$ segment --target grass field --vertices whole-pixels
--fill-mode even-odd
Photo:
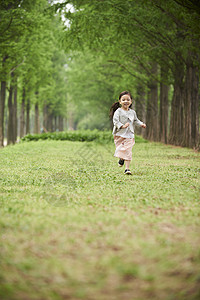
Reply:
[[[117,159],[113,157],[114,144],[103,145],[93,142],[39,141],[19,144],[0,149],[0,210],[1,214],[0,223],[0,257],[1,261],[0,272],[0,299],[5,300],[50,300],[70,299],[105,300],[160,300],[200,299],[200,192],[199,187],[200,155],[192,150],[153,143],[136,143],[133,150],[133,160],[131,164],[132,176],[123,175],[123,169],[117,166]]]

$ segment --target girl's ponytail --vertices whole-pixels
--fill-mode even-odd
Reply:
[[[110,119],[112,119],[115,111],[120,107],[120,104],[118,100],[117,102],[116,102],[111,106],[109,115]]]

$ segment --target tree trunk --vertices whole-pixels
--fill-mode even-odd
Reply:
[[[5,106],[6,90],[6,81],[1,81],[1,85],[0,102],[0,147],[3,147],[4,145],[4,114]]]
[[[20,138],[22,138],[24,136],[25,132],[25,88],[23,88],[22,101],[21,105],[20,120]]]
[[[184,75],[184,67],[183,62],[179,60],[179,54],[177,54],[176,61],[176,63],[174,73],[174,90],[171,107],[170,129],[170,132],[168,141],[170,144],[177,145],[181,145],[183,141],[183,134],[184,128],[183,123],[184,103],[183,95],[184,85],[183,81]]]
[[[57,131],[58,128],[57,123],[57,116],[54,116],[54,122],[53,131]]]
[[[145,137],[149,140],[156,141],[158,140],[158,85],[156,80],[152,78],[149,83],[148,86],[149,90],[147,100],[147,106],[146,121],[147,125]],[[155,78],[157,75],[157,64],[152,64],[152,68],[151,71]]]
[[[167,71],[165,70],[161,67],[161,81],[162,81],[160,85],[160,117],[159,122],[160,126],[159,131],[159,140],[164,143],[167,144],[168,130],[168,109],[169,111],[168,98],[169,86],[164,83],[165,81],[164,79],[167,75]]]
[[[6,55],[3,57],[2,64],[2,74],[1,83],[0,100],[0,147],[4,147],[4,116],[5,108],[6,90],[6,76],[7,74],[5,66],[6,60],[8,59],[8,55]]]
[[[46,129],[46,132],[50,131],[51,133],[53,130],[53,114],[51,113],[50,112],[49,106],[47,105],[45,105],[43,109],[43,116],[44,122],[43,120],[44,126],[44,132]]]
[[[39,134],[40,133],[40,129],[39,114],[39,107],[37,102],[35,105],[35,119],[34,128],[34,132],[35,134]]]
[[[44,102],[43,111],[43,130],[45,130],[46,129],[47,131],[47,106]]]
[[[18,126],[17,121],[17,81],[15,82],[14,91],[14,96],[13,111],[13,118],[14,134],[14,140],[16,143],[17,139],[17,124]]]
[[[26,109],[26,134],[29,134],[30,132],[30,99],[27,100]]]
[[[194,63],[195,58],[191,52],[189,52],[188,55],[186,63],[186,71],[184,102],[184,133],[183,146],[194,148],[198,148],[199,144],[199,69]]]
[[[68,111],[68,129],[70,130],[74,130],[74,116],[72,112],[70,114],[70,111]]]
[[[137,90],[136,103],[136,107],[137,117],[142,121],[145,123],[146,122],[145,117],[145,93],[144,86],[142,86],[141,84],[137,86]],[[135,133],[139,135],[140,135],[145,132],[144,131],[141,127],[136,127],[135,129]]]
[[[64,125],[63,121],[63,117],[61,116],[57,117],[59,118],[58,121],[58,125],[59,131],[63,131]]]
[[[47,126],[48,130],[48,131],[53,132],[53,114],[48,112],[48,128]]]
[[[14,74],[12,72],[11,76],[10,87],[9,91],[8,104],[8,121],[7,138],[7,145],[14,143],[14,120],[13,101],[13,78]]]

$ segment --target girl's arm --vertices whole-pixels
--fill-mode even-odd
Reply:
[[[116,125],[117,129],[120,129],[123,125],[124,124],[120,122],[119,117],[119,112],[120,111],[116,110],[113,116],[113,123],[115,127]]]
[[[137,126],[139,126],[145,128],[146,128],[146,124],[141,121],[137,118],[136,112],[135,111],[134,122]]]

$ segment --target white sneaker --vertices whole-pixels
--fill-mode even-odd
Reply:
[[[131,171],[128,169],[127,169],[123,172],[125,173],[123,174],[132,175]]]

